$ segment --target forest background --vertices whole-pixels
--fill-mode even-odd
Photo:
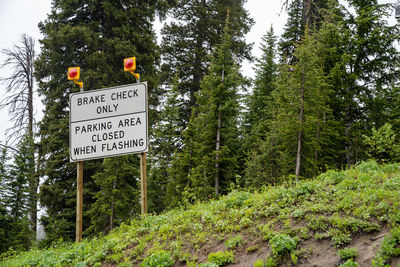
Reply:
[[[149,211],[155,213],[220,196],[235,188],[253,190],[290,180],[296,181],[317,175],[325,170],[345,168],[371,157],[384,161],[398,161],[400,148],[397,134],[400,96],[398,86],[400,56],[396,47],[400,34],[398,24],[388,24],[386,18],[393,14],[393,5],[381,5],[375,0],[351,0],[340,2],[333,0],[294,0],[281,3],[288,16],[283,32],[278,37],[271,25],[265,25],[260,57],[252,58],[252,44],[245,38],[254,23],[242,0],[125,1],[83,1],[59,0],[54,2],[47,18],[38,25],[41,32],[40,49],[36,56],[29,35],[22,36],[18,46],[2,49],[4,66],[16,70],[14,79],[2,79],[8,94],[0,100],[15,124],[8,133],[8,142],[3,142],[0,158],[0,198],[1,251],[29,249],[33,245],[47,246],[58,240],[73,240],[75,231],[75,194],[76,165],[68,162],[68,94],[80,90],[66,81],[66,68],[75,65],[81,66],[86,91],[135,82],[133,78],[121,71],[122,59],[128,56],[136,56],[142,80],[148,81],[150,90],[150,144],[148,173]],[[134,155],[91,161],[85,164],[84,236],[106,233],[121,223],[140,215],[139,158]],[[36,104],[32,103],[33,83],[37,84],[44,111],[42,118],[34,118]],[[38,202],[46,212],[40,219],[47,236],[36,243]],[[161,40],[158,45],[153,23],[157,17],[163,19],[174,17],[161,28]],[[246,60],[252,60],[256,76],[250,80],[240,67]]]

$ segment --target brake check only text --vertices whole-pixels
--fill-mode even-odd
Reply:
[[[76,161],[120,155],[147,152],[147,84],[134,84],[129,86],[90,91],[85,93],[71,94],[70,99],[71,112],[70,115],[70,157],[71,161]]]

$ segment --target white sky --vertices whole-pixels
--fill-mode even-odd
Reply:
[[[14,43],[18,43],[20,34],[25,33],[33,37],[37,40],[42,37],[37,26],[39,22],[45,20],[51,8],[51,0],[0,0],[0,49],[11,48]],[[253,51],[253,55],[257,57],[260,56],[259,42],[263,36],[272,24],[274,28],[275,34],[279,36],[283,32],[283,28],[287,17],[285,12],[281,12],[282,0],[249,0],[244,7],[250,12],[250,16],[255,19],[255,24],[247,37],[248,42],[254,43]],[[5,109],[0,112],[0,142],[5,140],[4,135],[5,130],[11,126],[9,122],[9,117]],[[251,64],[247,62],[243,62],[243,70],[246,76],[254,77],[254,74]],[[37,115],[38,121],[41,117],[41,108],[40,101],[36,98]],[[4,88],[0,87],[0,100],[4,95]],[[5,70],[0,70],[0,76],[4,76]],[[37,42],[36,54],[39,54],[39,46]],[[4,59],[0,56],[0,62]]]

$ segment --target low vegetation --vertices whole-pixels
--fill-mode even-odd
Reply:
[[[27,252],[14,255],[10,252],[2,256],[1,266],[100,266],[104,263],[121,266],[171,266],[175,265],[200,266],[222,266],[226,264],[244,262],[250,266],[283,266],[305,264],[310,261],[316,247],[315,242],[328,242],[337,260],[337,266],[360,266],[357,261],[362,251],[353,240],[361,236],[369,237],[384,233],[377,246],[376,252],[369,260],[369,266],[384,266],[400,256],[400,164],[380,165],[372,160],[358,165],[347,171],[329,171],[311,180],[293,181],[277,186],[264,187],[258,192],[244,192],[233,189],[231,193],[215,201],[200,203],[181,209],[177,209],[158,215],[151,215],[133,220],[113,231],[109,235],[84,241],[79,244],[58,242],[46,250],[33,249]],[[251,258],[255,251],[263,255],[262,258]]]

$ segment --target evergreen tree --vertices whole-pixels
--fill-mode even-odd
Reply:
[[[230,26],[232,38],[232,52],[239,60],[244,58],[251,59],[250,55],[251,45],[247,44],[245,40],[245,34],[249,32],[250,28],[254,22],[249,16],[248,12],[243,7],[245,1],[241,0],[179,0],[176,6],[172,11],[173,21],[163,27],[162,31],[163,37],[161,46],[163,55],[163,64],[162,68],[164,75],[164,81],[170,84],[174,73],[178,71],[179,82],[178,86],[178,90],[184,101],[182,107],[183,111],[182,123],[186,126],[191,116],[192,108],[197,105],[196,94],[200,89],[200,85],[203,78],[208,72],[210,61],[208,57],[220,42],[225,22],[228,12],[231,19]]]
[[[353,13],[342,7],[340,11],[332,14],[324,29],[321,33],[322,42],[326,46],[322,49],[326,55],[324,61],[331,78],[331,83],[335,92],[331,100],[331,106],[338,121],[343,129],[343,136],[344,142],[340,145],[345,151],[346,164],[350,166],[363,156],[362,141],[361,133],[375,125],[382,126],[389,117],[387,112],[396,94],[392,88],[392,84],[397,80],[398,74],[399,53],[394,45],[399,36],[399,25],[388,26],[384,18],[389,15],[389,6],[380,4],[373,0],[368,1],[349,1],[350,6],[354,9]]]
[[[197,198],[194,192],[196,189],[195,183],[190,179],[195,163],[194,137],[197,129],[195,123],[189,123],[186,129],[182,131],[183,139],[182,144],[182,148],[176,151],[172,160],[169,175],[173,181],[167,189],[167,196],[170,197],[170,201],[172,206],[176,206],[183,201],[184,203],[189,202],[195,201]],[[193,112],[192,117],[190,121],[194,121],[195,117],[197,113]]]
[[[6,202],[8,207],[10,207],[10,211],[13,221],[23,217],[27,214],[29,210],[29,206],[28,202],[29,198],[29,182],[35,174],[35,165],[33,153],[32,154],[33,140],[28,133],[22,139],[17,148],[18,151],[14,154],[13,163],[10,167],[10,173],[8,177],[8,181],[6,183]]]
[[[169,171],[158,168],[152,172],[151,182],[161,186],[169,181],[167,186],[168,198],[173,206],[180,202],[182,192],[187,193],[184,188],[188,189],[192,186],[188,178],[193,166],[193,149],[192,144],[194,127],[188,124],[192,116],[196,116],[192,109],[198,105],[197,94],[201,87],[202,78],[209,72],[211,53],[221,41],[221,37],[225,23],[224,18],[231,16],[230,30],[232,44],[231,49],[236,59],[251,58],[250,53],[251,45],[247,44],[244,38],[245,34],[249,31],[253,21],[243,6],[245,1],[233,0],[203,0],[199,1],[187,0],[180,0],[170,14],[175,18],[171,23],[165,25],[162,30],[163,38],[161,48],[163,55],[163,63],[162,67],[163,79],[166,86],[173,83],[177,96],[174,106],[175,114],[174,123],[177,127],[173,130],[176,135],[168,140],[174,140],[173,143],[163,145],[159,144],[161,148],[175,144],[171,149],[165,151],[165,155],[157,153],[155,160],[163,162],[164,166],[173,166]],[[166,162],[167,159],[173,159],[172,162]],[[188,129],[182,132],[184,128]]]
[[[7,162],[9,158],[8,157],[7,152],[8,154],[7,147],[8,146],[5,146],[1,148],[0,161],[0,204],[4,205],[5,188],[5,182],[7,181],[8,177],[8,166]]]
[[[96,173],[93,177],[94,181],[100,190],[94,194],[95,201],[88,212],[91,219],[91,225],[86,232],[91,233],[107,232],[136,215],[140,214],[140,205],[139,201],[140,193],[140,174],[136,166],[139,157],[125,156],[116,158],[108,158],[103,161],[102,166],[102,171]]]
[[[282,154],[282,160],[281,165],[283,170],[283,174],[295,174],[297,180],[300,175],[311,175],[315,174],[316,170],[326,163],[319,160],[319,154],[321,151],[321,145],[330,138],[330,132],[325,130],[325,126],[331,117],[328,104],[329,88],[325,75],[321,66],[321,60],[318,56],[318,48],[316,40],[313,36],[306,34],[303,41],[301,41],[294,54],[298,61],[293,66],[283,66],[280,71],[280,76],[277,82],[277,87],[273,94],[273,100],[277,105],[274,123],[279,142],[279,149]]]
[[[9,234],[11,226],[11,218],[8,214],[6,207],[5,201],[6,201],[5,197],[6,193],[5,186],[6,181],[9,179],[8,172],[9,172],[7,163],[8,159],[7,152],[7,147],[5,146],[1,148],[0,161],[0,254],[6,252],[10,245],[9,242]]]
[[[275,107],[270,94],[275,90],[275,85],[278,73],[277,64],[275,63],[276,53],[276,39],[271,25],[270,31],[262,38],[262,55],[256,64],[256,77],[254,83],[254,88],[252,93],[249,98],[249,110],[245,117],[245,121],[248,125],[245,125],[245,149],[248,155],[246,164],[245,179],[245,186],[258,188],[267,183],[274,181],[280,175],[277,167],[279,163],[275,157],[277,156],[275,149],[273,134],[275,130],[272,121],[274,114]]]
[[[286,7],[288,11],[288,20],[285,26],[285,30],[281,37],[280,46],[282,61],[293,64],[296,59],[293,54],[294,53],[297,42],[301,40],[304,35],[306,27],[309,32],[318,31],[322,23],[324,15],[323,11],[329,8],[329,3],[338,3],[338,0],[293,0],[291,1],[286,1]]]
[[[182,117],[180,106],[182,102],[179,96],[178,87],[178,77],[176,74],[173,85],[166,91],[166,100],[160,113],[160,120],[155,124],[154,131],[154,138],[152,141],[152,152],[149,158],[149,162],[152,167],[150,173],[148,182],[149,204],[149,209],[153,211],[159,212],[163,210],[167,207],[175,207],[181,201],[180,193],[185,189],[178,180],[176,175],[171,175],[172,167],[172,161],[175,154],[182,146],[182,142],[179,137],[183,130],[183,125],[179,124]]]
[[[239,115],[239,100],[238,89],[242,85],[243,81],[239,72],[239,68],[233,56],[231,48],[231,37],[226,26],[221,42],[211,60],[211,64],[209,70],[209,74],[205,76],[201,84],[201,90],[198,95],[198,106],[189,124],[194,129],[192,140],[194,165],[189,175],[191,186],[193,191],[197,199],[207,199],[213,196],[226,193],[230,184],[236,180],[239,145],[238,117]]]
[[[76,86],[67,82],[66,77],[67,68],[75,65],[81,67],[85,91],[135,82],[133,76],[123,72],[123,58],[130,56],[137,56],[137,72],[141,74],[141,79],[148,81],[150,90],[149,98],[150,112],[149,116],[155,119],[155,109],[158,104],[159,92],[157,88],[157,75],[155,67],[159,60],[152,23],[155,17],[156,7],[161,1],[101,1],[97,0],[88,2],[65,0],[53,2],[52,10],[47,19],[38,25],[44,37],[40,42],[43,47],[36,63],[36,74],[39,81],[39,92],[43,97],[43,102],[45,106],[44,115],[40,128],[42,158],[46,159],[41,166],[46,178],[41,186],[40,199],[42,205],[46,208],[47,214],[42,220],[48,242],[61,237],[65,240],[73,240],[75,231],[76,165],[69,163],[68,146],[69,135],[68,122],[68,95],[79,90]],[[84,211],[90,210],[90,205],[94,202],[93,195],[100,189],[91,178],[102,162],[98,160],[85,163],[84,172]],[[84,228],[88,227],[91,219],[84,213]]]
[[[10,246],[10,238],[9,234],[11,229],[12,223],[10,216],[9,216],[5,207],[1,201],[0,204],[0,253],[3,253],[7,251]]]
[[[304,27],[301,22],[302,14],[303,9],[302,0],[293,0],[288,8],[288,20],[287,22],[279,44],[281,55],[282,61],[286,61],[290,63],[294,62],[293,53],[297,42],[300,41],[302,34],[303,36]]]
[[[17,146],[17,151],[14,155],[13,160],[13,164],[10,165],[9,175],[6,176],[5,189],[5,197],[4,201],[6,206],[9,207],[9,212],[12,226],[9,230],[9,237],[8,244],[15,249],[20,250],[29,248],[34,237],[34,233],[30,229],[30,223],[28,218],[28,214],[30,210],[30,205],[29,200],[30,194],[30,181],[35,175],[35,165],[33,147],[33,140],[29,134],[25,134]]]
[[[257,60],[255,72],[256,74],[253,91],[248,98],[248,111],[245,115],[245,133],[247,141],[246,148],[248,150],[255,148],[254,144],[259,140],[264,140],[265,135],[268,131],[268,122],[271,118],[271,111],[268,107],[268,103],[270,99],[271,93],[274,90],[277,73],[277,64],[275,63],[276,55],[276,37],[271,26],[270,30],[262,38],[261,50],[262,52],[261,58]]]

